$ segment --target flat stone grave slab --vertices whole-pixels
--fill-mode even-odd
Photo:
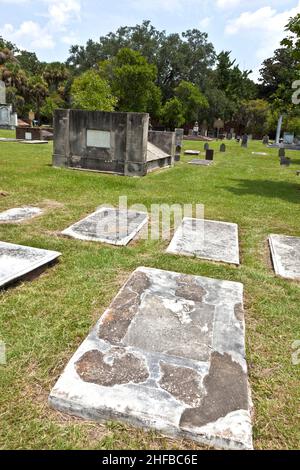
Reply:
[[[252,155],[267,156],[268,156],[268,153],[264,152],[252,152]]]
[[[207,166],[209,166],[213,164],[213,161],[211,160],[197,159],[195,159],[189,162],[188,163],[192,165]]]
[[[298,237],[287,236],[277,235],[272,234],[269,238],[269,242],[270,246],[273,263],[276,274],[282,277],[289,279],[300,281],[300,238]]]
[[[245,333],[242,284],[205,278],[141,267],[135,271],[70,361],[48,397],[50,405],[61,412],[99,421],[112,420],[122,421],[148,429],[153,428],[168,436],[186,438],[208,445],[226,449],[252,449],[251,403],[245,356]]]
[[[194,156],[200,155],[200,151],[192,150],[185,150],[184,153],[186,155],[191,155],[189,156],[196,155]]]
[[[126,246],[138,233],[148,221],[148,216],[146,213],[140,212],[121,210],[110,208],[102,208],[62,232],[62,234],[81,240],[101,242],[116,245]]]
[[[239,253],[238,226],[235,224],[217,221],[213,221],[200,219],[184,218],[182,224],[177,230],[167,250],[168,253],[180,255],[192,256],[203,259],[234,264],[239,265]]]
[[[0,287],[4,287],[10,283],[15,281],[36,270],[43,267],[57,259],[61,255],[59,252],[39,249],[2,242],[0,242]]]
[[[32,218],[42,214],[43,210],[37,207],[33,207],[27,206],[28,207],[12,208],[0,213],[0,224],[7,223],[16,223],[24,221]]]

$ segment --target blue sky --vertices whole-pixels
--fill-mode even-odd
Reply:
[[[284,26],[290,17],[300,12],[300,0],[146,0],[18,0],[0,0],[0,35],[22,47],[36,52],[40,59],[50,61],[67,59],[70,44],[84,44],[90,38],[97,40],[100,36],[116,30],[119,26],[140,24],[143,19],[150,19],[155,27],[170,32],[181,32],[194,27],[207,32],[217,51],[224,49],[232,51],[232,55],[243,69],[250,69],[254,71],[252,78],[257,79],[260,66],[264,58],[270,57],[284,35]]]

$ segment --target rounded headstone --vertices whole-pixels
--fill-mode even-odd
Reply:
[[[209,149],[209,145],[210,144],[206,143],[204,145],[204,151],[210,150]]]
[[[284,148],[280,148],[279,151],[279,156],[280,158],[285,157],[285,149]]]
[[[226,145],[225,144],[221,144],[220,148],[220,152],[224,153],[225,151],[226,153]]]

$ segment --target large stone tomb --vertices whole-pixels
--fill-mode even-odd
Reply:
[[[167,250],[168,253],[180,255],[192,256],[203,259],[234,264],[239,265],[239,251],[238,226],[235,224],[217,221],[213,221],[200,219],[184,218],[182,223],[177,230]]]
[[[172,437],[186,438],[208,445],[226,449],[252,449],[251,404],[245,356],[245,332],[243,302],[243,286],[238,283],[222,281],[147,268],[138,268],[133,274],[72,358],[50,394],[49,404],[57,410],[81,417],[98,421],[113,420],[122,421],[148,429],[152,428]]]
[[[133,211],[119,210],[112,208],[101,208],[92,214],[62,232],[62,234],[78,239],[88,241],[93,241],[106,243],[114,245],[120,245],[125,246],[133,239],[148,222],[148,216],[146,213]]]
[[[3,287],[22,278],[30,273],[51,263],[61,255],[59,252],[45,250],[2,242],[0,242],[0,287]]]

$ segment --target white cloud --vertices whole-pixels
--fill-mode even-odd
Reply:
[[[261,45],[256,51],[256,57],[259,59],[264,59],[273,53],[274,50],[279,46],[280,42],[285,35],[285,26],[288,22],[290,17],[294,16],[300,12],[300,0],[298,0],[298,4],[296,7],[280,12],[270,6],[263,7],[251,12],[249,11],[242,12],[238,17],[228,21],[224,32],[229,35],[234,35],[238,34],[241,36],[245,33],[251,32],[256,38],[259,37]]]
[[[218,8],[227,9],[239,6],[243,1],[244,0],[216,0],[216,4]]]
[[[206,17],[201,20],[200,20],[199,24],[200,28],[206,28],[210,25],[212,18],[210,17]]]
[[[41,0],[47,7],[46,14],[43,15],[44,20],[44,24],[32,20],[24,21],[17,27],[10,24],[6,24],[0,27],[0,35],[14,43],[21,48],[36,50],[47,49],[54,49],[58,37],[62,43],[70,44],[74,33],[67,31],[71,22],[80,20],[81,6],[81,0]],[[30,3],[34,5],[33,0],[0,0],[0,3]],[[64,37],[60,38],[60,33],[64,33]]]

